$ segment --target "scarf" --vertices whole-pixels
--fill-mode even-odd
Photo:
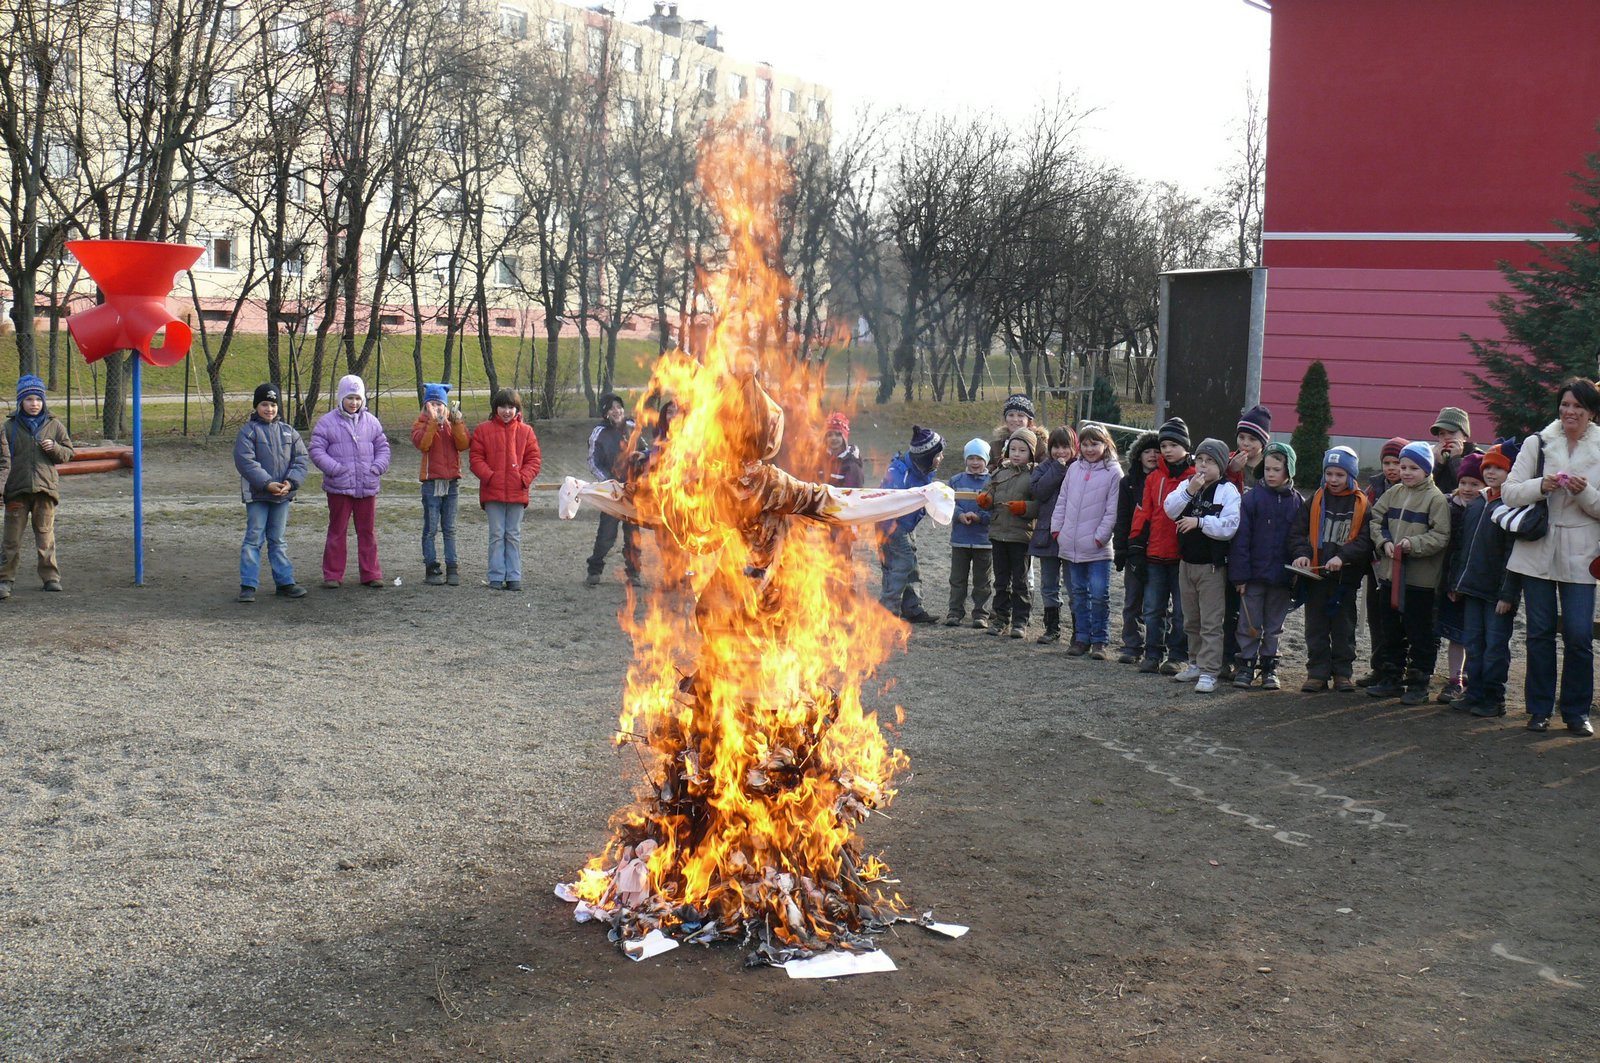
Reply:
[[[36,437],[43,424],[52,416],[47,406],[42,405],[39,413],[31,416],[24,413],[19,405],[15,412],[15,416],[20,425],[26,428],[31,435]]]
[[[1324,495],[1330,491],[1325,486],[1314,493],[1309,507],[1308,536],[1311,542],[1313,569],[1322,569],[1320,553]],[[1349,488],[1343,492],[1333,492],[1335,497],[1355,496],[1348,542],[1355,540],[1365,525],[1368,499],[1364,491]]]

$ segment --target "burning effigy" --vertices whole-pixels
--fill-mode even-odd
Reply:
[[[907,491],[833,488],[785,470],[821,470],[824,380],[786,338],[782,314],[796,293],[778,266],[776,211],[788,170],[767,146],[726,133],[702,150],[699,179],[722,217],[728,246],[725,267],[698,280],[712,319],[697,350],[668,352],[655,365],[649,392],[670,397],[677,407],[670,434],[623,480],[590,483],[568,477],[561,489],[560,516],[570,519],[584,503],[653,530],[661,567],[621,619],[634,645],[616,741],[635,747],[643,776],[632,802],[613,816],[608,844],[559,894],[577,903],[577,916],[607,921],[613,938],[637,958],[648,939],[701,943],[732,939],[746,946],[750,964],[779,964],[829,950],[872,951],[871,934],[904,916],[885,863],[863,850],[857,827],[890,804],[910,764],[863,701],[863,690],[884,659],[906,642],[908,627],[859,590],[853,566],[852,531],[925,507],[938,523],[950,523],[955,499],[943,483]]]

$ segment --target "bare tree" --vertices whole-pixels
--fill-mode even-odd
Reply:
[[[1246,85],[1245,115],[1236,128],[1232,141],[1234,156],[1222,174],[1223,182],[1217,192],[1217,199],[1231,221],[1232,265],[1243,268],[1258,265],[1261,258],[1261,239],[1264,203],[1266,151],[1266,116],[1260,92]]]

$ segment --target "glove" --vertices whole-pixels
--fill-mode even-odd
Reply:
[[[1058,531],[1054,531],[1050,533],[1050,538],[1054,541],[1059,541],[1059,537],[1060,533]]]
[[[993,507],[993,497],[989,492],[983,491],[978,494],[975,500],[978,506],[988,509]]]
[[[1007,503],[1007,507],[1012,515],[1020,517],[1024,516],[1026,512],[1027,502],[1020,500],[1014,500]]]
[[[1127,552],[1123,550],[1114,551],[1113,564],[1115,570],[1121,572],[1125,569],[1127,562]]]
[[[1127,556],[1126,566],[1129,574],[1143,582],[1147,579],[1148,563],[1146,552],[1142,546],[1130,546]]]

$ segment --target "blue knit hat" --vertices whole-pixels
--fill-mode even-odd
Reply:
[[[1323,469],[1340,468],[1345,472],[1351,484],[1355,483],[1359,473],[1359,459],[1354,450],[1347,446],[1336,446],[1327,451],[1323,460]]]
[[[450,385],[441,383],[424,383],[424,403],[436,401],[442,404],[448,404],[448,394],[450,390]]]
[[[942,451],[944,444],[943,437],[933,430],[919,425],[913,425],[909,451],[912,456],[927,458]]]
[[[1413,442],[1402,448],[1399,457],[1403,460],[1411,460],[1423,469],[1425,474],[1432,475],[1434,460],[1431,448],[1424,442]]]
[[[37,394],[43,401],[46,397],[44,382],[38,376],[31,374],[24,374],[18,379],[16,391],[16,398],[19,403],[29,394]]]
[[[963,454],[964,458],[979,457],[987,462],[990,458],[991,450],[989,443],[981,438],[974,438],[965,445]]]

